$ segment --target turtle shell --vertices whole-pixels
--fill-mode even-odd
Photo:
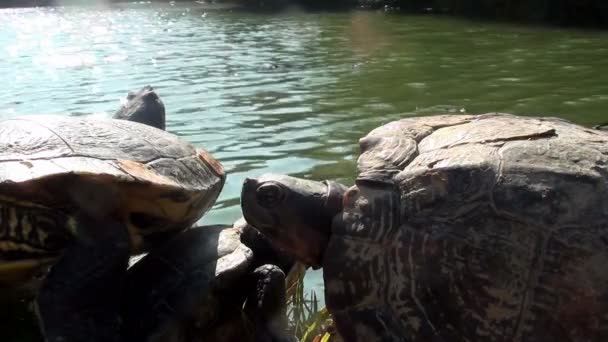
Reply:
[[[356,183],[345,195],[343,213],[335,221],[323,265],[328,307],[335,317],[338,328],[347,341],[374,341],[380,336],[391,340],[432,341],[608,341],[608,243],[608,134],[583,127],[559,119],[524,117],[502,114],[486,114],[408,118],[379,127],[360,140],[361,152]]]
[[[163,246],[148,254],[130,268],[125,287],[125,297],[122,318],[130,324],[124,329],[129,340],[143,340],[142,334],[158,335],[158,340],[173,340],[168,337],[180,332],[196,330],[203,336],[205,332],[213,329],[220,319],[242,309],[245,293],[238,291],[240,285],[246,277],[254,258],[253,251],[241,242],[242,228],[223,225],[215,225],[194,228],[180,234]],[[166,317],[176,317],[167,321]]]
[[[180,234],[167,243],[148,254],[131,266],[125,284],[121,318],[127,323],[124,329],[126,341],[144,341],[147,336],[155,335],[157,341],[254,341],[255,329],[265,329],[259,323],[271,317],[274,324],[279,324],[278,319],[286,313],[276,314],[285,303],[285,288],[277,287],[274,281],[283,282],[288,280],[274,272],[269,272],[260,277],[260,269],[272,269],[275,265],[293,276],[298,272],[292,258],[275,249],[263,236],[243,219],[239,219],[232,226],[220,225],[196,227]]]
[[[142,124],[121,120],[48,115],[19,117],[0,121],[0,261],[4,269],[0,269],[0,274],[5,274],[8,269],[49,256],[56,256],[73,233],[74,225],[70,217],[80,210],[94,216],[109,215],[126,224],[129,229],[134,253],[145,251],[195,223],[213,204],[223,187],[225,176],[222,165],[207,152],[192,145],[167,132]]]

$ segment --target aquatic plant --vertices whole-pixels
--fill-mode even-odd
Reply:
[[[317,295],[314,290],[306,291],[304,285],[304,277],[306,272],[303,267],[299,266],[295,273],[293,271],[287,281],[288,286],[287,291],[289,328],[292,335],[296,336],[299,342],[337,342],[341,341],[333,325],[331,316],[325,307],[320,307]]]

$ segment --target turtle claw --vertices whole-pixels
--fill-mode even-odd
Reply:
[[[244,310],[254,324],[255,328],[255,342],[283,342],[294,341],[285,333],[287,329],[286,314],[286,301],[285,274],[278,266],[267,264],[259,267],[254,270],[250,276],[251,282],[250,288],[251,290],[245,305]]]
[[[129,252],[128,234],[125,226],[110,219],[94,220],[82,217],[77,223],[77,230],[94,231],[96,239],[73,239],[71,244],[65,251],[60,259],[51,269],[36,299],[36,310],[40,320],[42,332],[47,342],[107,341],[105,342],[119,341],[120,320],[118,316],[123,279],[126,274]]]

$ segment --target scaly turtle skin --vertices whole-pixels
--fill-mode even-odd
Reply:
[[[168,133],[142,124],[121,120],[108,120],[59,116],[28,116],[0,121],[0,286],[13,288],[34,284],[32,291],[37,289],[36,275],[54,264],[41,289],[37,301],[47,340],[113,340],[104,334],[114,334],[118,328],[116,321],[116,301],[105,300],[117,296],[121,290],[121,276],[126,270],[128,255],[150,250],[191,226],[212,206],[226,180],[223,168],[210,154],[187,143]],[[85,328],[90,321],[100,322],[94,337]],[[102,307],[105,302],[114,307]],[[97,283],[113,285],[103,287]]]
[[[608,341],[608,234],[608,137],[605,133],[585,128],[560,119],[521,117],[503,114],[488,114],[477,116],[461,115],[408,118],[379,127],[360,140],[357,183],[344,194],[342,210],[326,209],[322,202],[332,194],[319,183],[313,192],[301,186],[301,181],[283,176],[266,176],[245,181],[242,196],[242,207],[246,220],[276,242],[312,265],[323,267],[327,305],[342,336],[350,341]],[[335,214],[333,222],[326,218]]]

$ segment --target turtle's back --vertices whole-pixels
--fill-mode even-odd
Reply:
[[[57,255],[65,243],[67,217],[81,210],[93,215],[111,215],[129,227],[134,252],[145,250],[165,241],[169,237],[192,225],[213,205],[224,184],[225,176],[222,166],[208,153],[164,131],[131,121],[49,115],[45,116],[28,116],[0,121],[0,266],[4,265],[3,260],[37,259],[42,255]],[[61,236],[61,242],[52,244],[42,237]],[[33,224],[32,220],[43,217],[48,224]],[[0,278],[6,272],[0,267]],[[18,256],[10,257],[16,249]]]
[[[80,164],[88,162],[93,163],[90,172],[120,174],[120,168],[111,164],[121,160],[145,164],[149,164],[162,159],[177,160],[197,155],[195,147],[166,132],[145,125],[123,120],[77,118],[65,116],[50,116],[30,116],[0,121],[0,168],[0,182],[17,182],[30,178],[41,177],[64,172],[77,172],[81,168],[86,171],[86,166]],[[9,172],[14,170],[28,171],[30,172]],[[26,167],[19,170],[19,165]]]
[[[392,180],[401,190],[409,218],[460,216],[466,202],[471,211],[473,207],[490,205],[497,214],[532,224],[560,226],[604,223],[608,221],[608,208],[597,204],[608,203],[608,138],[605,134],[557,119],[527,118],[508,115],[486,115],[470,118],[469,122],[437,129],[417,142],[417,151],[408,165],[393,175]]]
[[[328,305],[347,312],[357,305],[359,312],[367,306],[379,309],[378,317],[400,317],[395,323],[388,318],[384,324],[398,324],[415,340],[428,340],[435,332],[448,340],[543,341],[547,340],[598,341],[608,339],[608,275],[602,268],[608,261],[608,138],[606,134],[556,119],[527,118],[508,115],[491,114],[479,116],[455,116],[405,119],[377,128],[362,140],[357,187],[346,194],[346,205],[342,221],[336,225],[330,248],[345,251],[347,260],[327,266]],[[360,265],[350,273],[345,265]]]
[[[41,187],[47,180],[64,184],[63,180],[76,181],[87,179],[119,184],[130,184],[134,188],[149,189],[153,197],[154,189],[161,188],[177,197],[187,198],[190,194],[211,190],[224,183],[223,167],[207,153],[169,133],[142,124],[121,120],[48,116],[32,116],[0,121],[0,189],[5,195],[12,191],[11,195],[28,199],[36,198],[42,204],[51,203],[61,197],[66,189],[53,189],[52,194],[41,191]]]

